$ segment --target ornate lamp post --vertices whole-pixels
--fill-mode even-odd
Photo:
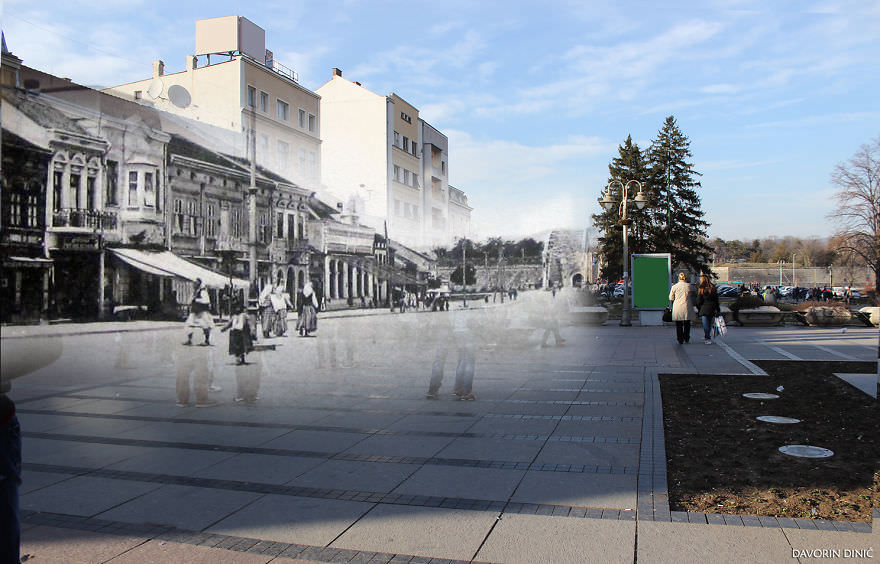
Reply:
[[[610,211],[614,206],[619,204],[619,212],[620,218],[619,223],[622,227],[623,233],[623,277],[624,281],[623,310],[620,323],[621,326],[631,326],[631,298],[629,293],[630,275],[628,268],[629,259],[628,252],[628,227],[632,220],[627,217],[627,208],[629,200],[628,188],[631,183],[638,186],[638,192],[632,201],[636,204],[638,209],[643,209],[648,202],[648,197],[644,194],[642,184],[636,180],[630,180],[624,184],[621,180],[612,180],[606,188],[604,197],[597,200],[604,209]],[[614,197],[612,187],[618,184],[623,195],[619,203]]]

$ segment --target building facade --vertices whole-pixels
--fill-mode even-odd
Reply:
[[[217,151],[245,158],[253,151],[260,166],[275,172],[310,191],[321,191],[321,131],[320,96],[300,84],[296,73],[275,61],[265,42],[265,31],[241,16],[229,16],[196,21],[196,54],[186,56],[185,71],[166,74],[164,61],[154,61],[152,77],[110,88],[106,92],[192,120],[188,127],[200,134],[205,144]]]

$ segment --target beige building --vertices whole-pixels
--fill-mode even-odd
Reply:
[[[471,225],[471,215],[472,209],[468,204],[467,195],[462,191],[452,186],[449,186],[448,211],[448,240],[453,241],[459,238],[467,238],[471,237],[470,229]]]
[[[196,53],[187,57],[184,71],[166,75],[163,61],[155,61],[151,78],[109,88],[104,91],[193,120],[187,127],[200,130],[195,132],[216,150],[246,158],[249,152],[248,137],[254,138],[257,163],[308,190],[319,191],[321,187],[321,135],[320,96],[299,84],[296,73],[277,62],[265,45],[265,30],[240,15],[196,21]]]

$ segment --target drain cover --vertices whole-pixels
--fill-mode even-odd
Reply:
[[[778,416],[758,416],[757,420],[764,422],[780,424],[794,424],[802,421],[798,419]]]
[[[806,458],[828,458],[834,455],[833,451],[820,447],[804,445],[786,445],[779,448],[778,450],[784,454],[797,457]]]
[[[775,394],[763,393],[743,393],[743,397],[751,399],[765,400],[778,399],[779,395]]]

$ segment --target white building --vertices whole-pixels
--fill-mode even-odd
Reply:
[[[248,134],[256,139],[256,162],[313,192],[321,189],[321,133],[320,98],[316,93],[299,84],[297,74],[274,60],[272,53],[266,49],[265,30],[241,16],[228,16],[196,21],[196,53],[187,57],[184,71],[166,75],[163,61],[155,61],[151,78],[109,88],[106,92],[139,102],[205,124],[200,136],[213,142],[216,150],[242,157],[248,157]]]
[[[389,237],[417,249],[426,249],[450,243],[454,237],[450,215],[450,193],[448,181],[448,138],[421,118],[418,109],[393,92],[386,96],[370,91],[359,83],[344,79],[340,70],[334,67],[330,80],[316,90],[321,99],[322,139],[322,177],[329,193],[358,215],[360,221],[382,233],[387,225]]]

